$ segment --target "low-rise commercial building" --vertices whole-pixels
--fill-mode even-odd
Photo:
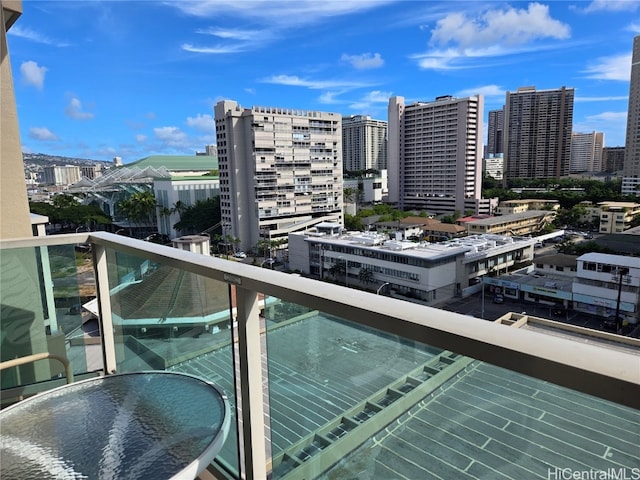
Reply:
[[[533,258],[533,240],[501,236],[474,236],[441,243],[414,242],[391,239],[386,235],[367,232],[363,233],[333,234],[313,230],[289,235],[289,267],[304,274],[376,291],[383,289],[391,295],[434,305],[458,296],[465,296],[478,291],[481,277],[491,272],[507,272],[521,264],[530,263]]]
[[[588,253],[577,258],[577,275],[573,284],[573,309],[606,317],[613,317],[620,316],[621,322],[638,323],[638,304],[640,289],[640,258],[598,253]]]

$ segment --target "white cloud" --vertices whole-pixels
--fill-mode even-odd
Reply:
[[[595,63],[587,67],[582,73],[587,73],[587,78],[606,80],[610,80],[629,81],[631,70],[631,62],[632,58],[631,53],[624,54],[598,58]]]
[[[486,59],[492,57],[521,56],[525,53],[557,48],[554,44],[539,44],[535,40],[550,39],[563,40],[570,37],[569,26],[551,17],[547,6],[532,2],[526,9],[516,9],[512,8],[485,10],[476,14],[457,12],[448,14],[436,22],[430,41],[431,49],[424,53],[410,55],[416,61],[421,69],[448,70],[489,66]]]
[[[455,44],[462,48],[472,47],[476,48],[489,46],[497,44],[512,45],[518,45],[525,44],[533,40],[544,38],[565,39],[570,38],[570,29],[568,25],[552,18],[549,14],[549,7],[538,3],[530,3],[526,9],[517,9],[510,7],[504,10],[496,9],[487,11],[473,18],[459,12],[451,13],[437,22],[432,32],[431,43],[440,45]]]
[[[142,134],[138,134],[135,136],[136,142],[141,144],[145,143],[148,137],[146,135]]]
[[[34,42],[59,47],[68,47],[70,43],[54,40],[42,34],[21,26],[19,25],[14,25],[7,33],[14,36],[30,40]]]
[[[481,94],[487,97],[505,97],[506,91],[497,85],[492,84],[488,85],[465,89],[457,92],[457,96],[462,97],[466,97]]]
[[[196,33],[214,36],[219,38],[233,40],[240,40],[244,41],[253,40],[257,38],[262,38],[270,33],[264,30],[253,30],[231,29],[226,29],[215,27],[211,27],[206,29],[200,29],[196,30]]]
[[[352,55],[344,54],[340,57],[342,61],[350,63],[354,68],[359,69],[370,69],[379,68],[384,65],[384,61],[379,53],[364,53],[359,55]]]
[[[41,141],[58,141],[59,137],[55,134],[45,127],[33,127],[29,129],[29,135],[28,133],[29,138]]]
[[[294,75],[289,75],[283,74],[281,75],[276,75],[260,80],[264,83],[303,87],[311,89],[353,88],[360,88],[372,85],[362,82],[355,82],[339,80],[312,80],[304,79]]]
[[[635,11],[640,6],[639,2],[632,0],[594,0],[585,8],[584,12],[589,13],[599,11],[611,11],[615,12],[622,11]]]
[[[205,115],[199,114],[195,117],[187,117],[187,125],[192,128],[205,133],[210,133],[215,131],[215,123],[212,115],[204,114]]]
[[[375,90],[376,91],[371,91],[366,94],[360,99],[350,104],[349,107],[352,110],[364,112],[370,112],[371,110],[379,108],[382,104],[387,105],[390,97],[392,96],[393,92],[386,92]]]
[[[584,97],[576,96],[574,100],[577,102],[600,102],[623,101],[628,101],[628,96],[615,96],[593,97]]]
[[[597,114],[587,116],[582,119],[574,119],[573,131],[578,132],[582,132],[601,131],[605,132],[605,144],[609,146],[624,145],[625,138],[627,111],[617,112],[608,111]]]
[[[73,119],[80,120],[88,120],[94,118],[94,114],[90,112],[83,111],[82,102],[77,98],[73,96],[65,109],[65,114],[69,117]]]
[[[324,104],[340,104],[345,102],[336,98],[336,97],[344,93],[344,91],[328,91],[322,93],[318,98],[318,102]]]
[[[248,2],[233,0],[194,0],[190,1],[182,0],[178,2],[167,2],[167,5],[173,6],[188,14],[200,17],[211,18],[218,18],[226,14],[236,15],[269,25],[293,27],[314,23],[333,17],[361,12],[393,2],[393,0],[349,0],[320,2],[316,0],[256,0]]]
[[[177,2],[164,2],[169,6],[176,8],[189,15],[216,20],[226,17],[237,17],[237,21],[247,24],[261,26],[255,29],[231,29],[215,27],[197,30],[195,33],[213,35],[227,42],[211,46],[196,46],[191,43],[182,44],[182,49],[190,52],[210,54],[222,54],[235,53],[262,48],[271,41],[284,35],[285,31],[299,28],[340,16],[360,13],[398,0],[348,0],[320,2],[316,0],[256,0],[248,1],[226,0],[181,0]]]
[[[164,127],[159,127],[154,129],[155,138],[160,141],[165,145],[173,147],[183,147],[187,142],[188,138],[186,134],[179,128],[174,126],[166,126]]]
[[[625,29],[631,32],[636,34],[640,33],[640,24],[636,23],[632,23]]]
[[[185,43],[180,47],[184,50],[194,53],[217,54],[222,54],[237,53],[242,52],[248,50],[249,44],[244,43],[232,45],[219,45],[207,47],[194,46],[194,45]]]
[[[47,70],[47,68],[43,66],[39,66],[35,61],[26,61],[21,64],[20,69],[22,76],[23,80],[29,85],[33,86],[42,91],[44,84],[45,77]]]

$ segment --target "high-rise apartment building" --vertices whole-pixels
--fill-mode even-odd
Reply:
[[[604,146],[604,132],[595,132],[583,133],[573,132],[571,142],[571,150],[570,173],[594,172],[598,172],[602,171],[602,154]]]
[[[625,154],[625,147],[618,146],[616,147],[604,147],[603,150],[603,161],[602,159],[603,171],[609,173],[620,172],[623,170]]]
[[[214,105],[220,184],[221,216],[225,233],[238,238],[243,249],[253,248],[260,240],[286,239],[289,233],[307,228],[323,221],[342,222],[342,131],[340,114],[282,108],[262,107],[242,108],[236,101],[224,100]]]
[[[574,89],[563,87],[558,89],[538,90],[533,87],[521,87],[515,92],[506,92],[504,158],[505,169],[504,176],[505,180],[520,178],[557,178],[568,175],[570,171],[571,139],[573,115]]]
[[[503,139],[504,141],[504,108],[497,110],[488,111],[488,119],[487,148],[485,153],[485,157],[495,156],[504,152]]]
[[[432,102],[421,102],[405,105],[404,98],[398,96],[390,98],[388,110],[389,125],[388,132],[388,178],[389,200],[400,208],[411,208],[422,209],[435,213],[463,212],[469,209],[469,200],[474,201],[481,198],[483,95],[478,95],[459,99],[449,96],[438,97]]]
[[[373,119],[369,116],[358,116],[342,117],[342,137],[343,167],[345,171],[383,170],[387,168],[387,122]]]
[[[637,194],[637,188],[640,184],[640,36],[636,36],[633,41],[632,60],[629,93],[624,164],[623,170],[622,191],[623,194]]]

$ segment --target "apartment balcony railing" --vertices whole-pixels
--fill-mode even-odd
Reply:
[[[547,478],[561,471],[629,471],[640,464],[640,351],[637,342],[606,334],[609,345],[553,334],[491,322],[267,269],[105,233],[90,233],[1,241],[2,361],[44,352],[65,356],[71,361],[74,379],[151,369],[191,373],[213,382],[226,392],[235,415],[228,441],[208,472],[216,478],[278,479],[347,478]],[[65,381],[59,366],[46,362],[2,371],[3,403],[59,385]],[[87,273],[73,250],[80,243],[93,246]],[[77,315],[77,302],[97,316]],[[514,315],[513,323],[522,323],[522,315]]]

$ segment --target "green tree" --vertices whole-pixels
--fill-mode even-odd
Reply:
[[[374,274],[372,270],[366,267],[364,267],[359,270],[358,276],[360,281],[366,285],[373,282],[374,280]]]
[[[118,206],[128,220],[130,225],[130,234],[132,234],[131,224],[136,224],[140,226],[150,227],[156,225],[156,217],[155,215],[157,202],[151,191],[134,192],[130,197],[119,202]]]
[[[184,234],[189,234],[201,232],[221,222],[220,199],[219,195],[205,200],[198,200],[194,205],[188,206],[181,205],[180,208],[182,212],[180,216],[180,221],[173,225],[174,229],[178,230]],[[179,208],[177,202],[175,208]]]

